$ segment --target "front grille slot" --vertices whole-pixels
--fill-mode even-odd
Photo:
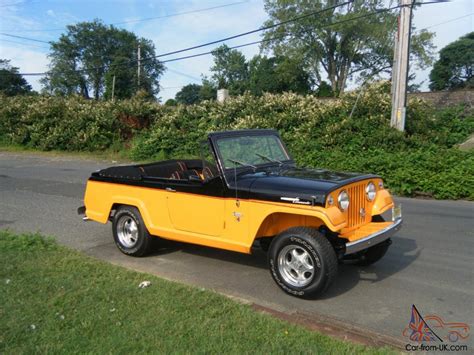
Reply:
[[[352,228],[362,224],[369,223],[370,219],[368,208],[368,202],[365,195],[365,183],[360,183],[362,184],[353,185],[348,188],[347,191],[350,201],[349,208],[347,212],[348,221],[347,228]],[[365,215],[360,214],[363,207]]]

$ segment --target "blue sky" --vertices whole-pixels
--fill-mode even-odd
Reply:
[[[230,4],[229,6],[188,14],[147,21],[131,22],[117,26],[134,32],[140,36],[154,41],[157,53],[161,53],[194,45],[257,28],[267,19],[262,0],[117,0],[98,1],[86,0],[0,0],[0,32],[45,41],[56,40],[66,25],[78,22],[99,18],[107,24],[168,15]],[[423,6],[414,13],[414,26],[419,29],[431,26],[429,30],[436,33],[435,44],[438,50],[459,37],[474,30],[474,0],[455,0],[448,3]],[[48,60],[48,44],[0,35],[0,58],[11,59],[13,65],[19,67],[21,72],[42,72],[47,70]],[[202,75],[207,75],[212,64],[212,56],[206,56],[167,64],[167,70],[161,80],[162,90],[160,94],[163,100],[173,97],[180,87],[189,83],[199,82]],[[261,39],[258,33],[249,36],[229,41],[230,46]],[[259,52],[258,46],[242,47],[242,52],[249,58]],[[429,70],[417,71],[417,82],[425,81],[423,88],[427,88],[427,78]],[[37,91],[41,88],[37,77],[26,78]],[[191,54],[212,49],[208,47],[187,53]]]

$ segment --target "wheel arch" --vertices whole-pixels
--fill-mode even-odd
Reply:
[[[143,202],[137,199],[130,198],[122,199],[114,199],[110,206],[109,210],[108,208],[107,220],[111,221],[116,210],[122,206],[125,206],[137,208],[140,214],[147,229],[149,230],[151,218],[145,205]]]
[[[292,227],[301,226],[307,227],[318,228],[326,224],[321,218],[314,216],[305,215],[296,213],[280,212],[273,212],[266,216],[261,223],[254,237],[254,239],[267,237],[271,237],[275,236],[288,229]]]

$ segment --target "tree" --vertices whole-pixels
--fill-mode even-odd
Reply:
[[[19,73],[18,68],[10,65],[10,60],[0,59],[0,93],[9,96],[21,95],[26,94],[31,92],[32,88],[28,83]]]
[[[211,67],[212,77],[215,86],[219,89],[228,89],[231,95],[241,95],[247,90],[248,78],[248,65],[244,55],[239,51],[230,49],[227,45],[223,45],[213,51],[214,61],[214,65]]]
[[[172,107],[177,106],[177,103],[175,99],[169,99],[163,104],[166,106],[170,106]]]
[[[321,81],[323,82],[320,82],[318,87],[315,93],[317,97],[333,97],[334,95],[331,85],[330,85],[325,81]]]
[[[393,57],[393,46],[396,27],[396,14],[391,12],[373,13],[387,5],[385,0],[374,0],[372,1],[354,1],[347,5],[330,10],[317,15],[290,22],[265,31],[263,49],[267,50],[272,49],[276,55],[284,55],[290,57],[302,57],[306,68],[313,77],[315,82],[320,82],[327,76],[333,91],[337,95],[343,92],[348,80],[359,77],[364,79],[384,72],[388,72],[392,65]],[[324,9],[335,4],[334,0],[265,0],[265,8],[270,18],[264,25],[272,25],[299,16]],[[412,36],[412,43],[417,44],[412,47],[413,58],[419,66],[426,66],[432,57],[432,40],[433,34],[422,30],[420,33]],[[363,15],[369,15],[362,18],[357,18]],[[337,22],[342,23],[332,25]]]
[[[206,77],[203,77],[201,85],[197,84],[189,84],[181,88],[181,89],[175,96],[175,102],[177,103],[189,105],[196,104],[203,101],[208,100],[212,100],[216,99],[216,89],[212,82]]]
[[[474,32],[472,32],[449,44],[440,51],[439,56],[439,60],[435,63],[430,75],[430,84],[429,86],[431,90],[441,90],[463,88],[474,88]]]
[[[105,25],[97,19],[92,22],[84,22],[73,25],[67,27],[67,33],[62,35],[58,41],[51,43],[52,52],[48,55],[51,59],[50,71],[42,81],[45,86],[46,91],[56,94],[80,94],[88,99],[92,94],[95,99],[111,97],[113,78],[115,75],[115,82],[114,97],[119,98],[126,98],[130,97],[139,90],[145,90],[150,97],[159,93],[159,78],[164,70],[163,66],[155,57],[155,47],[151,41],[141,38],[128,31]],[[141,74],[138,81],[137,66],[137,49],[139,45],[141,49]]]
[[[175,95],[175,99],[177,103],[183,104],[190,105],[197,103],[200,101],[200,91],[202,87],[201,85],[195,84],[189,84],[183,87],[182,87],[180,91]]]
[[[201,88],[199,93],[200,101],[213,100],[215,100],[217,95],[217,90],[215,86],[213,84],[207,77],[203,77],[202,82]]]
[[[289,91],[301,94],[305,94],[311,91],[311,82],[309,74],[305,71],[302,65],[297,61],[282,56],[269,58],[265,56],[255,55],[250,61],[248,65],[249,69],[249,81],[248,88],[251,93],[255,95],[261,95],[265,92],[274,93],[290,92]]]

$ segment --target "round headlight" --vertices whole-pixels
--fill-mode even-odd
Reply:
[[[376,193],[376,189],[375,185],[371,182],[370,181],[366,188],[366,194],[367,198],[369,201],[373,201],[375,199]]]
[[[349,196],[345,190],[344,190],[340,192],[338,196],[338,202],[339,208],[343,211],[347,210],[347,209],[349,206]]]

